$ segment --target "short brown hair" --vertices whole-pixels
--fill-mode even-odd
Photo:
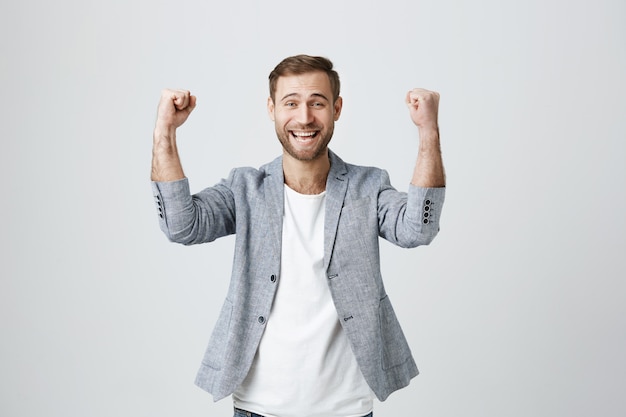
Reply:
[[[333,68],[333,63],[328,59],[324,57],[304,55],[303,54],[289,57],[280,62],[269,75],[269,87],[271,100],[275,102],[275,94],[278,77],[290,75],[298,75],[318,71],[326,73],[329,78],[334,102],[340,96],[340,82],[338,73]]]

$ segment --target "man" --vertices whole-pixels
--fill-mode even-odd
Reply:
[[[438,131],[438,93],[416,88],[407,93],[406,103],[419,132],[419,150],[408,194],[394,190],[384,170],[347,164],[327,148],[342,110],[339,78],[329,59],[302,55],[285,58],[271,73],[267,109],[283,149],[282,156],[258,169],[242,168],[232,170],[228,178],[192,196],[176,150],[176,128],[183,124],[196,105],[196,98],[187,91],[164,90],[161,96],[154,135],[152,171],[153,190],[159,214],[160,227],[171,241],[187,244],[208,242],[225,235],[236,234],[234,263],[229,289],[195,382],[218,400],[233,394],[236,416],[297,416],[358,417],[371,415],[374,395],[383,402],[390,393],[407,385],[419,373],[385,290],[380,271],[378,237],[407,248],[430,243],[438,231],[445,186]]]

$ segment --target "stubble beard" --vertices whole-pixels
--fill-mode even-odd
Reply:
[[[330,126],[326,131],[320,130],[318,135],[322,135],[317,146],[313,149],[304,152],[296,150],[291,143],[289,129],[282,130],[276,129],[277,136],[285,152],[295,159],[301,161],[313,161],[321,157],[326,154],[328,145],[333,135],[334,130],[334,126]],[[308,127],[306,128],[316,130],[315,127]]]

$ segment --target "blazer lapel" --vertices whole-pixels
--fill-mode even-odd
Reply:
[[[278,157],[268,165],[266,175],[264,179],[265,201],[267,209],[266,213],[267,219],[261,219],[261,221],[267,221],[270,235],[266,242],[271,242],[273,250],[280,258],[282,241],[282,231],[284,208],[284,177],[282,165],[282,157]]]
[[[330,261],[334,245],[339,219],[343,205],[348,185],[347,166],[339,157],[329,150],[329,154],[331,165],[326,186],[326,199],[324,237],[324,267],[327,271]]]

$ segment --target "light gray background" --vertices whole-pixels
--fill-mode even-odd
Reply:
[[[397,188],[407,188],[416,152],[416,133],[402,100],[411,87],[433,88],[441,93],[440,124],[449,187],[440,235],[431,246],[406,251],[383,243],[383,274],[422,374],[375,409],[376,416],[626,416],[625,145],[626,4],[622,1],[359,1],[54,1],[14,1],[0,5],[1,147],[0,416],[229,416],[231,400],[215,403],[192,382],[227,287],[234,239],[191,248],[169,243],[159,230],[149,184],[152,127],[161,88],[188,88],[198,96],[198,108],[179,133],[181,158],[194,191],[215,183],[234,166],[259,166],[281,152],[265,110],[268,72],[285,56],[298,53],[323,54],[334,61],[343,81],[344,110],[331,147],[349,162],[386,167]]]

